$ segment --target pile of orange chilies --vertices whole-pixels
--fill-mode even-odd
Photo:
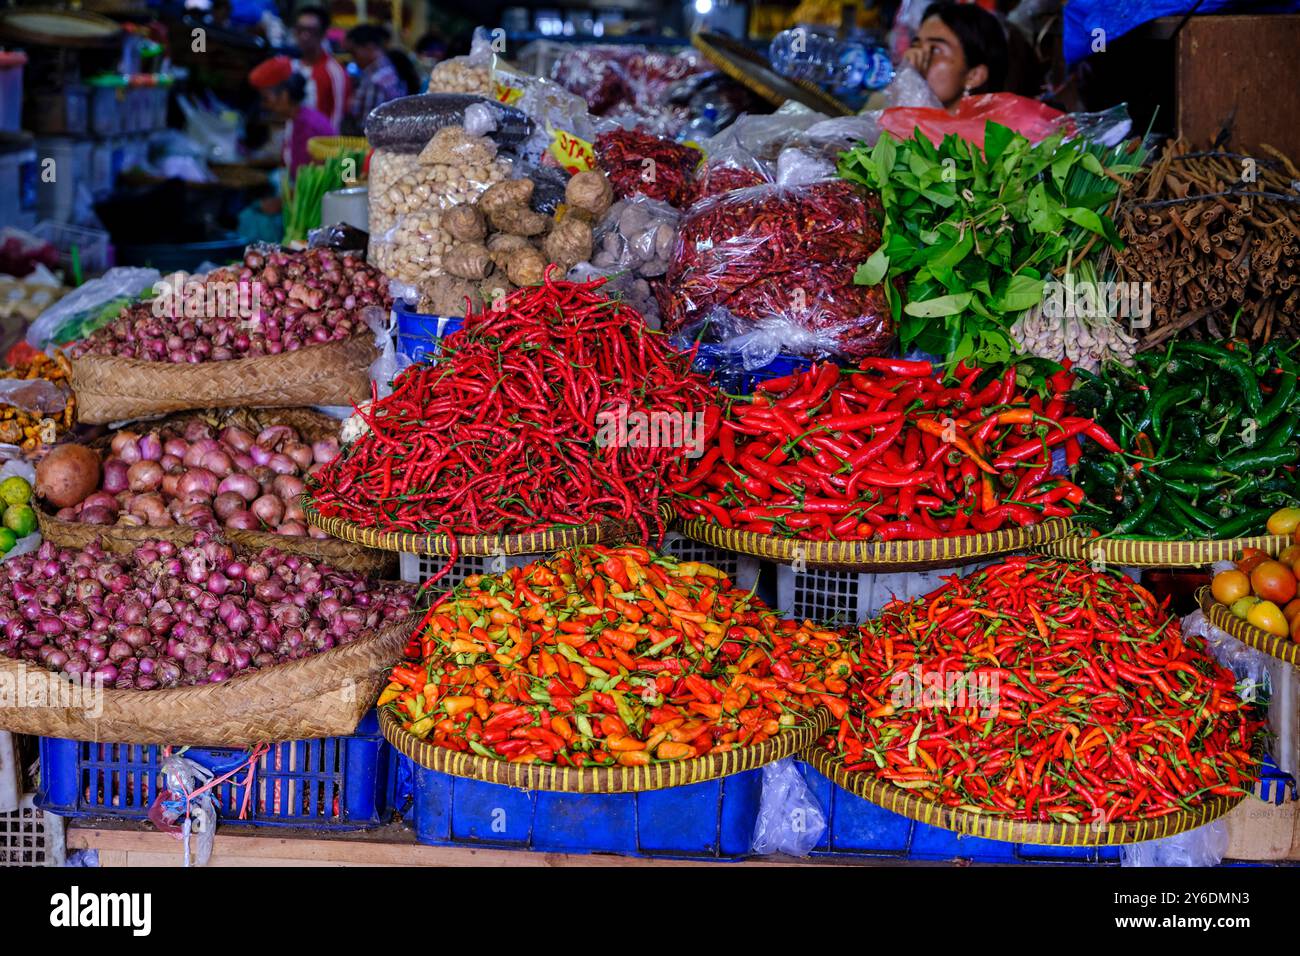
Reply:
[[[809,722],[822,706],[838,719],[846,713],[844,678],[852,666],[839,633],[781,619],[711,566],[659,556],[638,546],[595,546],[573,549],[497,576],[474,575],[434,605],[408,651],[409,661],[395,668],[380,701],[416,736],[452,750],[513,762],[540,762],[568,766],[636,766],[714,754],[761,743]]]

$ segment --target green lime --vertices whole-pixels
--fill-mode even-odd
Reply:
[[[0,482],[0,499],[7,505],[26,504],[30,499],[32,491],[31,485],[23,478],[19,476],[12,476]]]
[[[17,537],[13,531],[8,528],[0,528],[0,554],[7,553],[17,544]]]
[[[34,510],[27,504],[12,504],[5,508],[3,514],[3,526],[12,531],[19,537],[24,537],[34,531],[38,525]]]

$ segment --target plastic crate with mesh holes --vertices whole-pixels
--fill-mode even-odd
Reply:
[[[777,607],[784,616],[797,620],[808,619],[820,623],[859,624],[874,616],[893,599],[909,599],[926,594],[942,585],[945,578],[969,574],[981,567],[981,562],[959,567],[922,571],[904,571],[885,574],[863,573],[811,568],[797,571],[790,565],[782,564],[777,567]]]
[[[13,866],[62,866],[65,858],[64,826],[62,818],[46,813],[36,806],[33,794],[22,796],[16,811],[0,812],[0,867]]]
[[[696,561],[708,564],[726,573],[735,585],[746,590],[752,588],[759,575],[759,561],[751,557],[724,550],[686,538],[674,532],[667,532],[662,552],[684,561]],[[525,555],[460,556],[452,569],[432,590],[439,591],[450,589],[474,574],[501,573],[511,568],[526,565],[546,556],[542,554],[523,554]],[[446,557],[409,554],[401,554],[399,563],[401,580],[408,583],[422,584],[445,564]]]

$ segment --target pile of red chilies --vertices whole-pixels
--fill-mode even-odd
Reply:
[[[679,513],[741,530],[812,540],[849,539],[930,539],[1032,525],[1045,518],[1070,516],[1084,498],[1079,486],[1051,473],[1052,450],[1063,444],[1068,464],[1079,460],[1081,437],[1089,437],[1111,451],[1118,446],[1093,420],[1070,416],[1066,399],[1074,378],[1067,369],[1049,378],[1049,398],[1019,390],[1014,366],[999,377],[960,364],[947,380],[927,362],[868,357],[855,370],[824,364],[794,375],[761,383],[753,396],[731,400],[715,445],[673,486]]]
[[[691,356],[675,352],[647,327],[638,313],[598,291],[604,280],[582,283],[555,281],[548,275],[544,285],[517,290],[500,307],[469,314],[462,330],[443,340],[435,365],[414,364],[395,379],[392,395],[357,409],[370,429],[317,474],[309,487],[321,514],[388,531],[458,534],[523,533],[614,519],[634,523],[646,541],[663,526],[656,506],[683,448],[643,441],[598,440],[604,412],[616,422],[620,410],[654,415],[701,415],[712,399],[705,379],[690,370]],[[717,409],[704,421],[717,430]]]
[[[866,773],[946,806],[1038,822],[1094,823],[1148,819],[1195,807],[1210,795],[1240,795],[1257,778],[1252,743],[1263,722],[1253,720],[1234,692],[1234,676],[1208,656],[1203,640],[1182,635],[1179,621],[1147,591],[1124,577],[1094,572],[1081,563],[1018,556],[946,585],[912,602],[894,602],[861,629],[862,643],[850,685],[850,713],[822,743],[843,757],[849,771]]]

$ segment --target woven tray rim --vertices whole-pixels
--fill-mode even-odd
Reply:
[[[1118,539],[1080,535],[1066,537],[1043,545],[1040,550],[1056,557],[1103,561],[1110,566],[1144,568],[1204,567],[1221,560],[1234,560],[1245,547],[1260,548],[1276,556],[1290,541],[1289,536],[1264,534],[1228,539],[1192,539],[1176,541],[1149,539]]]
[[[456,776],[527,790],[590,794],[610,794],[644,792],[705,782],[758,768],[801,751],[825,732],[831,721],[830,711],[819,707],[813,712],[811,721],[761,744],[718,754],[678,761],[658,762],[642,767],[563,767],[545,764],[513,763],[450,750],[419,739],[403,728],[399,719],[386,708],[380,709],[380,727],[386,739],[399,751],[424,768]]]
[[[1204,825],[1229,812],[1246,797],[1214,796],[1193,810],[1178,812],[1149,820],[1113,823],[1101,827],[1089,824],[1046,823],[1012,821],[992,814],[984,815],[939,805],[863,773],[844,771],[842,758],[815,744],[802,756],[816,769],[843,789],[876,805],[915,821],[970,836],[1001,841],[1049,846],[1078,847],[1127,845],[1170,836]]]
[[[628,536],[628,527],[624,522],[608,519],[596,525],[525,534],[456,535],[457,554],[461,556],[488,556],[550,553],[581,545],[622,543]],[[444,534],[419,534],[407,532],[378,531],[338,518],[321,516],[308,494],[300,499],[309,526],[318,528],[337,538],[371,549],[448,558],[451,554],[451,536]]]
[[[676,527],[684,536],[721,549],[788,564],[798,559],[797,549],[804,549],[803,559],[809,567],[849,571],[902,570],[954,567],[987,557],[994,557],[1037,547],[1069,535],[1075,526],[1067,519],[1053,518],[1032,526],[986,533],[917,541],[874,542],[870,541],[803,541],[727,528],[702,518],[680,519]]]

